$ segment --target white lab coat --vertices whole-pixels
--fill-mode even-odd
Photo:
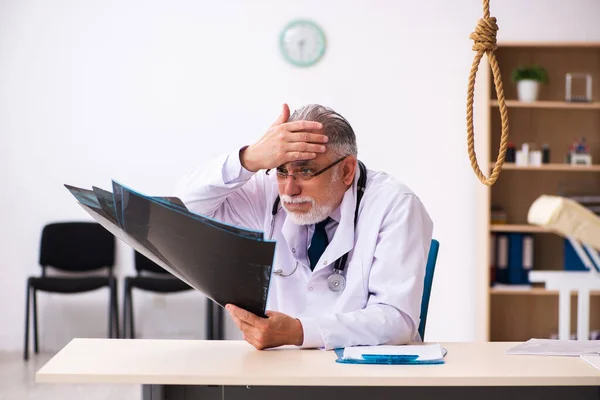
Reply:
[[[192,172],[179,183],[178,196],[191,211],[229,223],[265,232],[267,240],[272,230],[272,239],[277,242],[273,270],[282,269],[285,274],[290,273],[298,262],[296,273],[284,278],[273,273],[268,294],[267,309],[284,313],[300,320],[304,331],[304,342],[301,347],[315,347],[329,349],[358,345],[401,344],[420,340],[418,329],[426,263],[432,236],[433,223],[419,198],[408,188],[384,173],[368,170],[366,189],[360,205],[356,230],[353,225],[356,200],[356,186],[360,172],[357,166],[354,185],[346,191],[340,206],[332,215],[339,223],[331,240],[314,271],[310,271],[307,250],[315,227],[297,225],[287,218],[286,211],[281,206],[272,226],[272,207],[279,193],[274,170],[269,176],[263,171],[252,173],[242,167],[238,149]],[[329,290],[326,280],[333,270],[335,260],[350,251],[345,270],[347,287],[341,293]],[[334,233],[328,230],[329,237]]]

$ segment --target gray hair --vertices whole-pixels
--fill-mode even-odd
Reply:
[[[288,121],[306,120],[319,122],[323,124],[324,133],[329,139],[327,146],[330,146],[333,152],[339,156],[353,155],[357,157],[357,147],[355,134],[349,122],[342,116],[330,108],[316,104],[309,104],[295,111],[290,117]]]

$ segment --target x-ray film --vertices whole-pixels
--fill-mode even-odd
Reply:
[[[171,197],[155,197],[143,195],[113,181],[113,193],[94,187],[92,191],[65,185],[91,216],[114,235],[181,280],[204,294],[216,303],[224,307],[228,303],[234,304],[264,318],[276,242],[263,240],[263,232],[256,231],[226,224],[189,211],[179,199]]]

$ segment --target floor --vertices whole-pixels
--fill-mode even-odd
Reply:
[[[0,400],[54,400],[58,399],[65,400],[103,400],[107,399],[114,400],[137,400],[141,399],[140,389],[138,385],[114,385],[70,384],[51,384],[35,382],[35,373],[51,358],[53,354],[44,354],[32,355],[28,362],[24,361],[20,352],[8,353],[0,351]]]

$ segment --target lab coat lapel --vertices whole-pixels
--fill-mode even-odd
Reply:
[[[307,239],[306,237],[307,227],[295,224],[290,218],[288,218],[286,212],[286,218],[282,227],[282,235],[284,238],[290,251],[295,259],[302,264],[306,264],[307,260]]]
[[[313,273],[320,271],[340,258],[354,247],[354,218],[356,202],[355,189],[356,191],[356,178],[353,186],[346,191],[342,200],[340,212],[341,217],[333,238],[327,247]]]

